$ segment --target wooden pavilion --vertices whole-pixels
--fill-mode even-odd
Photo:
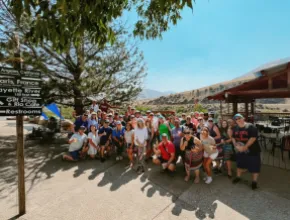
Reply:
[[[238,103],[245,103],[245,117],[247,120],[250,112],[253,116],[255,113],[255,106],[254,104],[256,99],[277,98],[290,98],[290,59],[287,59],[265,66],[256,70],[252,72],[256,77],[249,81],[232,88],[223,91],[212,96],[206,97],[210,100],[215,100],[224,101],[227,103],[233,103],[233,115],[238,113]],[[249,109],[249,105],[251,106]]]

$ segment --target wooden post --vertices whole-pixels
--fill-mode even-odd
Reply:
[[[227,103],[227,113],[230,114],[230,110],[229,103]]]
[[[254,117],[255,109],[255,102],[253,100],[251,103],[251,113]]]
[[[16,116],[16,127],[17,145],[16,143],[17,151],[18,172],[18,198],[19,216],[24,215],[26,212],[25,188],[25,180],[24,159],[24,145],[23,124],[23,116]],[[20,47],[20,43],[19,38],[17,34],[14,34],[14,40],[13,38],[15,45],[14,50],[14,68],[20,70],[21,70],[21,64]]]
[[[248,115],[249,111],[248,106],[248,102],[245,102],[245,117],[247,122],[248,120],[248,119],[249,113]]]
[[[233,103],[233,113],[234,115],[238,113],[238,104],[235,100]]]
[[[220,101],[220,115],[223,120],[223,114],[222,105],[222,101]]]
[[[24,145],[23,126],[23,116],[16,116],[16,121],[17,141],[17,150],[18,170],[18,198],[19,214],[20,216],[25,214],[26,212],[25,190],[25,179],[24,160]]]
[[[287,86],[289,90],[290,88],[290,62],[287,67],[287,85],[289,86]]]
[[[273,83],[272,78],[269,78],[268,81],[268,88],[269,90],[273,89]]]

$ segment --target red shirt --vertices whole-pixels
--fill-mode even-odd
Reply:
[[[101,105],[100,103],[100,110],[101,108],[102,112],[106,112],[107,113],[108,108],[109,110],[110,105],[106,103],[102,103]]]
[[[159,149],[161,153],[161,157],[165,160],[169,160],[171,156],[172,153],[175,153],[175,148],[172,142],[168,141],[165,145],[162,141],[158,146],[158,150]]]

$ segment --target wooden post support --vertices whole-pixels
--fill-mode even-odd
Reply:
[[[255,102],[253,100],[251,103],[251,114],[254,115],[255,113]]]
[[[16,116],[16,128],[17,144],[16,144],[18,171],[18,205],[19,211],[18,215],[20,216],[25,214],[26,212],[26,208],[25,187],[25,180],[24,159],[24,145],[23,124],[23,116]],[[15,41],[14,50],[14,57],[16,58],[14,62],[14,68],[20,70],[21,70],[20,47],[20,43],[19,38],[17,34],[14,34],[14,43]]]
[[[239,103],[235,102],[233,104],[233,113],[234,115],[238,113],[238,104]]]
[[[17,141],[17,150],[18,170],[18,190],[19,214],[20,216],[25,214],[26,212],[25,192],[25,180],[24,161],[24,144],[23,125],[23,116],[16,116],[16,121]]]
[[[290,62],[287,67],[287,85],[289,86],[287,86],[289,90],[290,88]]]
[[[220,115],[222,119],[223,117],[223,112],[222,105],[222,101],[220,101]]]
[[[230,114],[230,107],[228,102],[227,105],[227,113]]]
[[[246,121],[248,121],[249,111],[248,106],[248,102],[245,102],[245,117]]]

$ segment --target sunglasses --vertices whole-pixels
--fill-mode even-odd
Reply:
[[[242,119],[239,117],[235,119],[236,121]]]
[[[184,134],[190,134],[190,132],[184,132]]]
[[[204,121],[201,119],[197,120],[200,121]]]

